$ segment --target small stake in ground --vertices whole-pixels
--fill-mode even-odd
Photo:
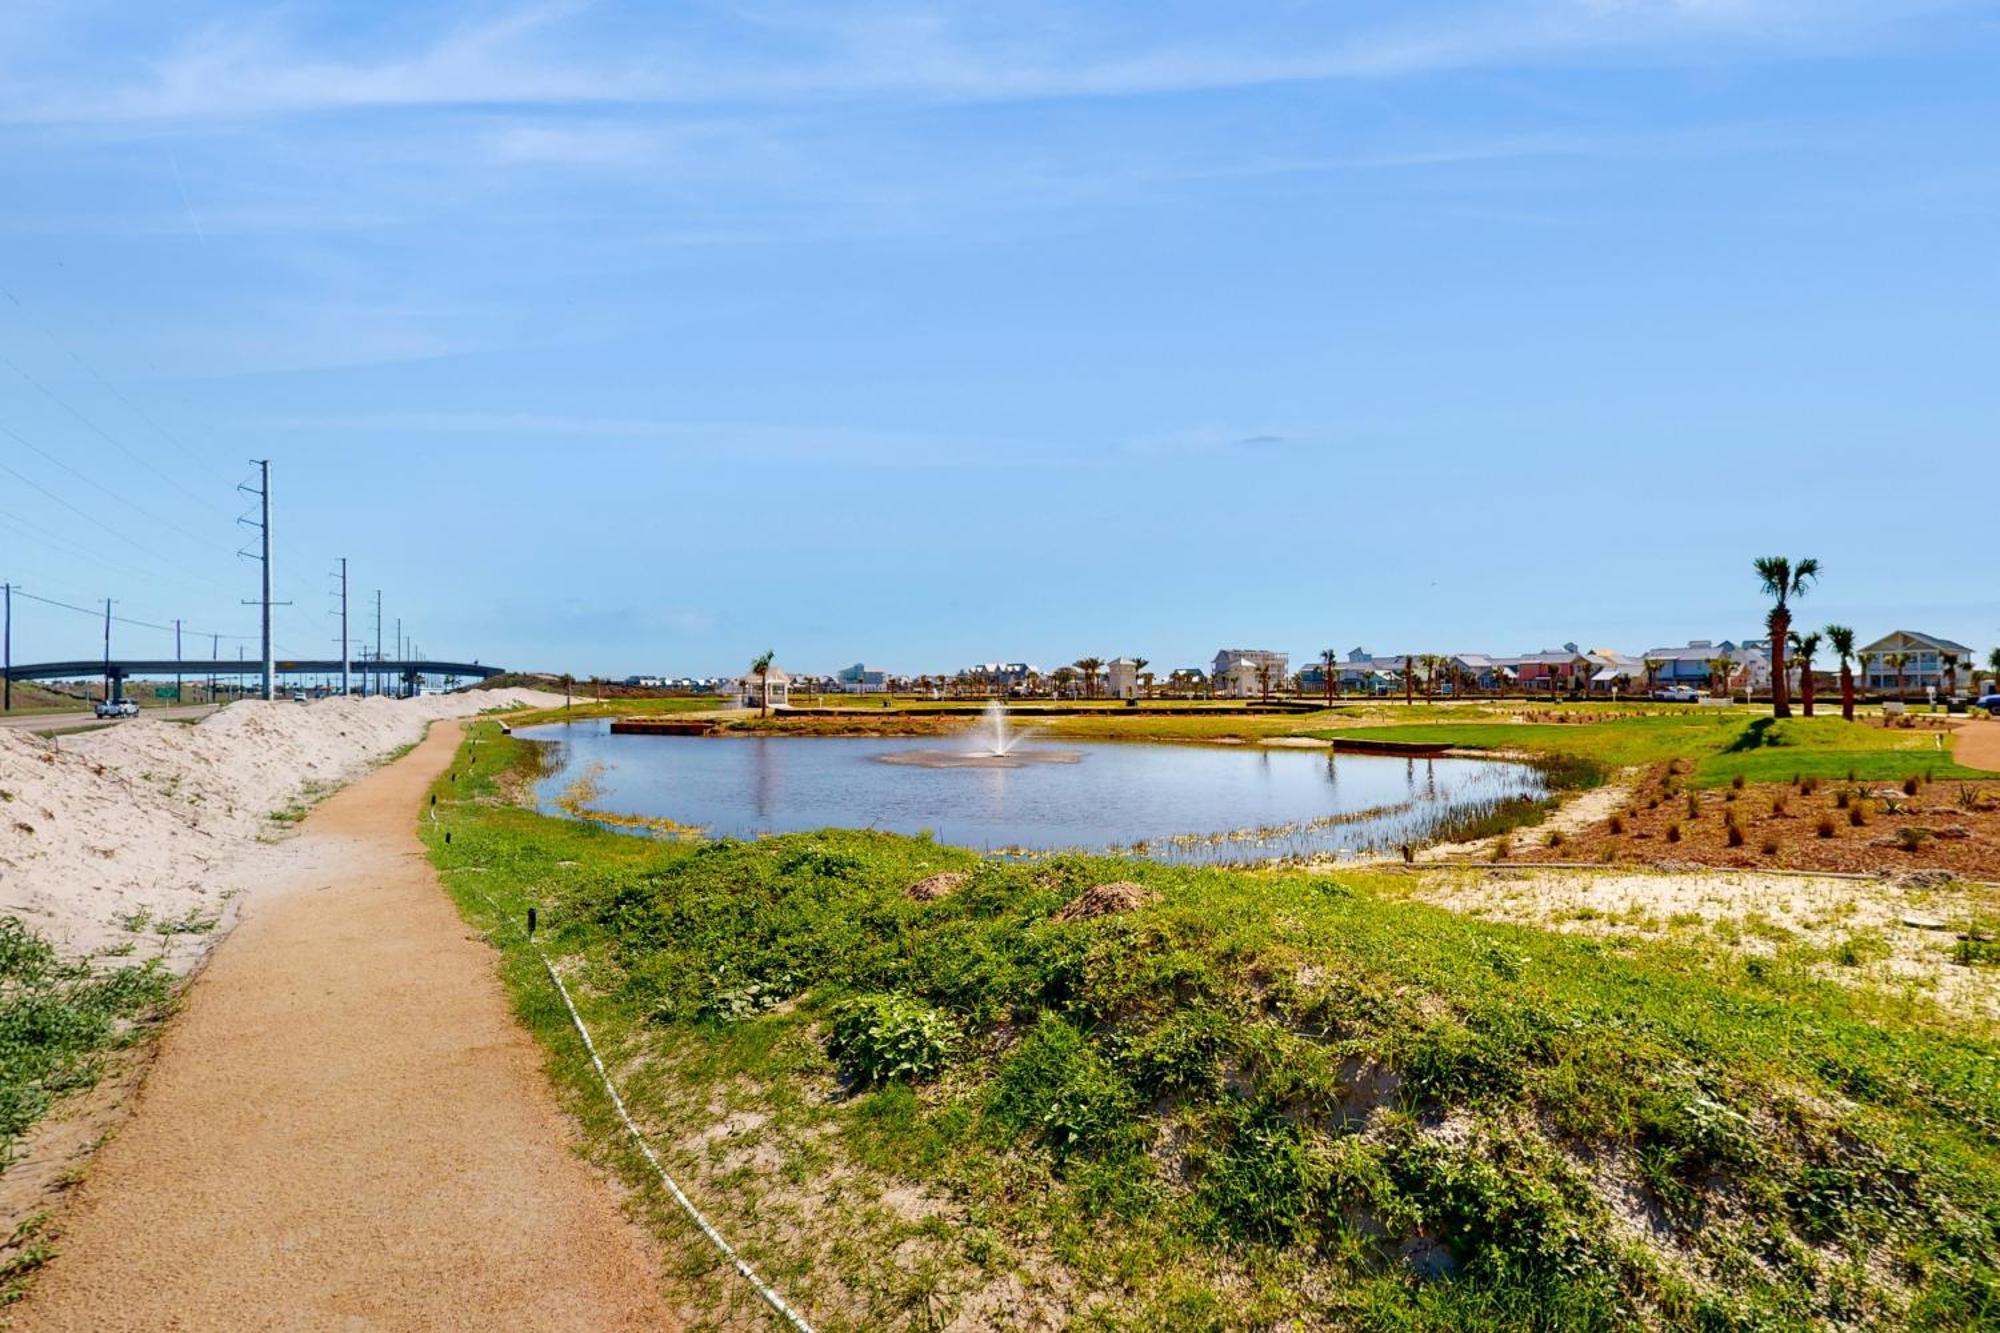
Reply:
[[[534,907],[529,907],[527,914],[527,930],[530,937],[534,935],[537,925],[537,909]]]

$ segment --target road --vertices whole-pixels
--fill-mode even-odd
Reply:
[[[46,712],[15,714],[0,714],[0,728],[38,732],[82,730],[117,724],[120,719],[98,719],[88,707],[74,712]],[[143,708],[141,717],[154,720],[196,720],[214,711],[219,705],[200,704],[194,705]]]
[[[577,1155],[532,1040],[514,1021],[488,946],[466,927],[440,887],[414,830],[424,792],[454,756],[461,728],[440,723],[412,753],[322,803],[304,823],[284,883],[251,900],[170,1023],[130,1119],[100,1153],[58,1226],[58,1254],[12,1314],[16,1330],[197,1329],[675,1329],[656,1250],[619,1208],[611,1185]]]

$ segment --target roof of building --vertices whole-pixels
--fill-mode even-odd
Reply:
[[[1879,652],[1893,651],[1888,645],[1892,639],[1900,637],[1906,640],[1914,640],[1937,651],[1953,653],[1969,660],[1977,651],[1966,645],[1938,636],[1924,634],[1919,632],[1898,629],[1857,651],[1864,655],[1873,655]]]

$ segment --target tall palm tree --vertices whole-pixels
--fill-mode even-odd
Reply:
[[[752,660],[750,671],[759,678],[760,716],[769,716],[769,675],[772,669],[775,657],[774,650],[767,650]]]
[[[1323,649],[1319,655],[1323,671],[1323,681],[1327,706],[1333,706],[1336,675],[1336,669],[1339,659],[1337,650]]]
[[[1800,677],[1800,694],[1803,717],[1814,717],[1814,683],[1812,671],[1813,658],[1821,644],[1821,633],[1815,632],[1802,636],[1794,632],[1789,635],[1790,646],[1796,656]]]
[[[1646,688],[1649,694],[1654,690],[1657,673],[1665,666],[1665,660],[1656,658],[1647,658],[1641,661],[1646,673]]]
[[[1268,702],[1270,698],[1277,675],[1275,664],[1267,657],[1259,658],[1256,670],[1261,701]]]
[[[1896,652],[1881,655],[1881,662],[1890,668],[1896,681],[1896,693],[1899,701],[1904,700],[1906,696],[1904,681],[1905,670],[1912,658],[1908,652]]]
[[[1403,672],[1405,687],[1406,705],[1413,703],[1414,685],[1414,656],[1406,654],[1403,664]]]
[[[1821,632],[1839,658],[1842,717],[1852,723],[1854,715],[1854,676],[1851,663],[1855,652],[1855,631],[1850,627],[1831,623]]]
[[[1143,696],[1146,686],[1150,683],[1151,677],[1147,675],[1145,669],[1150,665],[1149,660],[1142,657],[1132,659],[1134,675]]]
[[[1096,676],[1103,664],[1101,659],[1093,657],[1086,657],[1077,660],[1074,665],[1082,675],[1084,680],[1086,697],[1094,697]]]
[[[1947,700],[1956,692],[1957,673],[1960,662],[1959,656],[1954,652],[1940,652],[1940,664],[1945,696]]]
[[[1774,717],[1789,718],[1791,714],[1784,656],[1791,621],[1790,600],[1803,596],[1819,573],[1819,562],[1812,558],[1801,559],[1795,563],[1782,556],[1756,558],[1754,565],[1763,592],[1775,600],[1766,622],[1770,640]]]

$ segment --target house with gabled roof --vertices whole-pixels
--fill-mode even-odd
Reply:
[[[1864,688],[1872,692],[1920,693],[1932,689],[1942,692],[1965,683],[1978,660],[1975,649],[1944,637],[1899,629],[1857,650],[1863,670]],[[1899,654],[1905,658],[1900,673],[1884,659]],[[1948,662],[1956,662],[1956,671],[1948,670]]]

